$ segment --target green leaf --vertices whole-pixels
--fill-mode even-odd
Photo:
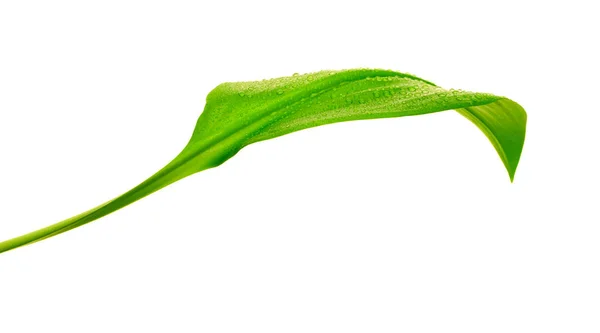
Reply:
[[[37,231],[0,243],[0,253],[56,235],[95,220],[117,210],[191,174],[219,165],[233,156],[242,148],[252,143],[273,138],[299,130],[331,123],[354,120],[419,115],[454,109],[474,123],[490,140],[505,166],[512,182],[519,161],[525,137],[526,113],[520,105],[506,98],[489,94],[444,89],[415,76],[387,70],[355,69],[339,71],[326,71],[267,80],[248,82],[223,83],[209,93],[204,111],[200,116],[190,141],[178,156],[162,169],[142,183],[123,195],[81,214]]]

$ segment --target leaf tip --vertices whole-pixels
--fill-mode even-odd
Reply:
[[[513,183],[517,167],[519,163],[525,139],[527,116],[526,112],[518,103],[506,98],[501,98],[491,103],[456,110],[475,124],[488,138],[493,145],[502,161],[508,173],[511,183]]]

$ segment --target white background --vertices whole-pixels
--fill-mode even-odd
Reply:
[[[167,163],[186,144],[209,91],[220,82],[262,79],[320,70],[362,67],[386,68],[412,73],[443,86],[505,95],[523,105],[529,115],[526,145],[513,185],[492,146],[476,127],[452,111],[417,117],[350,122],[310,129],[247,147],[222,166],[194,175],[103,219],[48,240],[0,255],[0,332],[600,332],[600,252],[598,94],[598,18],[592,2],[462,1],[325,2],[133,1],[4,1],[0,2],[0,235],[1,241],[70,217],[124,192]]]

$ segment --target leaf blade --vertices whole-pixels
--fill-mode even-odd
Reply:
[[[206,133],[230,132],[238,138],[230,139],[227,156],[219,160],[225,161],[244,147],[252,143],[269,139],[307,128],[345,121],[418,115],[444,111],[454,109],[471,121],[488,137],[505,166],[511,181],[513,181],[524,141],[526,114],[522,107],[512,100],[490,94],[444,89],[430,82],[407,74],[384,70],[360,70],[328,71],[262,81],[225,83],[213,90],[208,96],[205,110],[199,120],[190,144],[204,141],[209,137]],[[238,124],[236,128],[228,129],[228,124]],[[228,139],[221,136],[220,141]]]

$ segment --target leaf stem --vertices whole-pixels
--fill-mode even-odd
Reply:
[[[45,239],[78,227],[100,218],[118,210],[157,191],[162,188],[190,175],[182,170],[185,165],[179,155],[172,162],[138,185],[125,193],[113,199],[80,214],[46,227],[2,242],[0,242],[0,253],[1,253]]]

